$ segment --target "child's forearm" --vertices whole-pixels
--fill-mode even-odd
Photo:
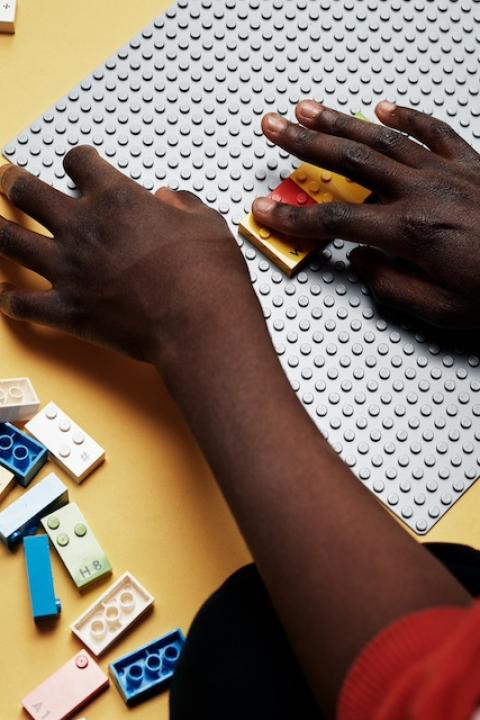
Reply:
[[[159,357],[160,370],[195,434],[253,554],[300,663],[320,703],[332,713],[345,672],[365,643],[378,631],[403,614],[437,604],[467,604],[470,598],[457,581],[394,521],[333,452],[304,411],[290,387],[277,360],[254,294],[242,284],[237,291],[233,286],[219,288],[218,301],[203,312],[201,306],[192,311],[186,332],[177,335]]]

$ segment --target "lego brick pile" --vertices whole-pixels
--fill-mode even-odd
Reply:
[[[16,484],[27,488],[19,498],[0,511],[0,538],[12,553],[22,544],[33,620],[37,623],[54,620],[61,613],[61,602],[55,594],[49,547],[55,549],[78,590],[83,591],[112,572],[112,566],[77,504],[69,501],[69,489],[53,471],[28,488],[42,467],[50,460],[57,464],[77,483],[81,483],[105,458],[105,450],[52,401],[40,410],[39,400],[29,378],[0,380],[0,502]],[[109,678],[91,656],[100,656],[108,650],[152,609],[154,599],[130,572],[124,572],[71,626],[71,630],[89,651],[82,649],[22,700],[23,707],[34,720],[61,720],[70,716],[109,685]],[[184,637],[179,628],[109,663],[109,672],[127,706],[135,705],[155,695],[165,688],[172,676],[184,643]]]

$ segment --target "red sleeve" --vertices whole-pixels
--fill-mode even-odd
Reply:
[[[385,629],[368,644],[355,661],[346,678],[341,692],[337,720],[471,720],[480,703],[480,601],[469,608],[443,607],[426,610],[404,617]]]

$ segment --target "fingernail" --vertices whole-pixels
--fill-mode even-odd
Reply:
[[[280,133],[284,131],[288,126],[288,122],[283,118],[275,114],[270,114],[265,117],[265,122],[268,130],[274,133]]]
[[[300,115],[306,118],[311,119],[315,119],[323,111],[323,107],[314,101],[312,100],[306,100],[299,103],[298,107],[298,111]]]
[[[378,109],[386,113],[392,113],[396,109],[396,105],[393,103],[387,100],[382,100],[378,105]]]
[[[257,211],[261,213],[269,213],[276,205],[275,201],[267,197],[258,198],[254,201],[253,208],[254,212]]]
[[[0,191],[3,190],[3,179],[6,172],[11,166],[10,164],[7,164],[0,166]]]

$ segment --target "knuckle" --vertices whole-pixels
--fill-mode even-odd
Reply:
[[[275,212],[278,220],[287,231],[294,231],[299,226],[301,218],[301,213],[302,209],[292,205],[282,204],[283,205],[278,205],[274,212]]]
[[[358,168],[363,167],[371,162],[371,153],[368,148],[358,143],[348,143],[341,149],[341,159],[348,171],[349,170],[354,170]]]
[[[395,151],[404,144],[405,140],[403,136],[398,132],[392,129],[386,129],[378,132],[374,142],[374,149],[387,155],[388,155]]]
[[[410,212],[406,211],[401,224],[401,230],[404,238],[414,245],[419,245],[423,242],[432,240],[436,234],[435,223],[428,213],[423,212]]]
[[[7,221],[0,219],[0,251],[8,256],[12,244],[13,238],[12,225]]]
[[[351,209],[349,205],[345,203],[335,202],[329,202],[331,203],[326,203],[315,209],[318,214],[321,222],[327,233],[334,232],[345,222],[351,218]]]
[[[340,113],[332,112],[328,114],[327,119],[332,130],[342,136],[347,129],[352,126],[352,118],[349,117]]]
[[[312,146],[315,134],[311,131],[301,126],[297,126],[293,125],[291,128],[291,139],[295,146],[300,152],[308,150]]]
[[[21,202],[28,194],[30,190],[30,176],[26,174],[21,173],[13,175],[12,183],[11,183],[9,191],[9,199],[14,205]]]
[[[430,118],[429,129],[432,139],[439,140],[448,140],[456,137],[457,133],[453,129],[452,127],[443,121],[434,118]]]
[[[400,231],[404,240],[408,242],[420,252],[424,246],[426,251],[431,254],[431,244],[437,241],[442,241],[446,234],[458,231],[458,222],[457,218],[449,218],[437,213],[434,208],[423,207],[404,211],[400,223]],[[442,200],[444,196],[443,194],[442,187],[438,186],[432,195]],[[458,201],[462,200],[459,196]]]
[[[101,191],[98,196],[100,207],[104,207],[117,210],[127,209],[132,207],[132,188],[120,181],[112,183]]]

